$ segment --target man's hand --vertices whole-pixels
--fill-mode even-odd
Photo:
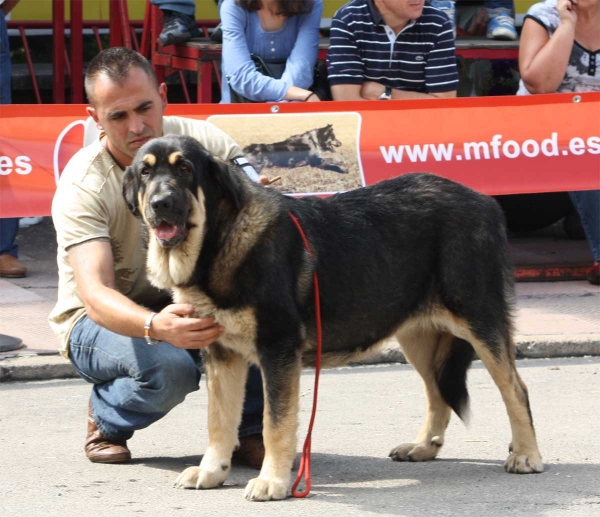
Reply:
[[[364,99],[369,100],[378,100],[380,95],[385,92],[385,86],[379,83],[372,81],[365,81],[362,85],[360,94]]]
[[[212,318],[190,318],[186,317],[194,312],[193,306],[189,304],[171,304],[164,308],[161,312],[156,314],[152,320],[149,334],[151,338],[165,341],[178,348],[189,349],[198,349],[203,348],[211,344],[222,335],[224,331],[224,327],[216,324],[216,321]]]

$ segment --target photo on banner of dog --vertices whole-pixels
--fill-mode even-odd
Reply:
[[[360,116],[356,113],[329,113],[325,114],[251,115],[212,116],[208,120],[231,136],[242,149],[246,157],[258,172],[272,177],[281,176],[281,180],[271,186],[284,194],[321,194],[348,191],[365,185],[358,150],[358,139],[360,124]]]

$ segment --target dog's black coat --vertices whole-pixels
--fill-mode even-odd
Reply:
[[[126,170],[123,194],[134,213],[139,210],[137,195],[175,177],[180,205],[185,189],[197,196],[197,188],[205,194],[206,229],[201,252],[187,286],[195,286],[210,297],[218,307],[226,309],[254,307],[258,325],[256,345],[262,371],[281,374],[299,353],[307,364],[314,363],[315,315],[312,281],[303,289],[299,278],[310,278],[314,267],[319,275],[324,353],[349,356],[393,335],[402,322],[440,306],[467,322],[475,335],[499,357],[503,346],[512,345],[510,316],[512,297],[512,275],[502,213],[495,200],[449,180],[429,174],[407,174],[367,187],[325,198],[309,197],[294,199],[250,182],[240,170],[210,157],[192,137],[163,137],[145,145],[142,152],[157,155],[159,162],[145,181],[137,171],[139,162]],[[219,264],[215,262],[229,234],[234,230],[238,213],[249,203],[265,204],[269,224],[232,274],[230,291],[214,288],[214,276],[221,274]],[[439,388],[447,403],[458,413],[467,401],[465,377],[474,352],[467,342],[456,338],[452,354],[436,373]],[[194,171],[188,174],[174,173],[164,157],[181,150]],[[312,262],[289,213],[298,217],[315,257]],[[273,411],[277,412],[277,382],[268,386],[273,399]]]

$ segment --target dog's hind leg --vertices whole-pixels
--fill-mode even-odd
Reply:
[[[241,420],[244,392],[248,369],[248,363],[242,356],[215,343],[203,351],[204,364],[206,369],[208,393],[208,428],[209,442],[207,450],[202,459],[199,467],[190,467],[180,474],[175,483],[176,488],[187,488],[206,489],[221,486],[227,478],[230,470],[232,453],[238,442],[237,434]]]
[[[506,407],[510,422],[512,433],[512,441],[509,447],[509,456],[505,463],[505,471],[513,473],[536,473],[543,472],[544,468],[541,456],[539,452],[530,408],[527,388],[517,372],[514,355],[514,346],[512,340],[509,336],[501,346],[490,346],[474,337],[470,341],[480,359],[485,365],[499,389]]]
[[[291,471],[296,451],[296,437],[298,421],[299,395],[301,368],[301,362],[299,358],[293,358],[283,366],[284,361],[281,356],[275,358],[278,366],[270,366],[266,360],[261,362],[262,371],[266,394],[263,424],[263,436],[265,447],[265,457],[259,477],[250,481],[246,487],[245,494],[246,499],[253,501],[263,501],[283,499],[287,497],[291,481]]]
[[[407,329],[401,329],[396,335],[407,359],[422,377],[427,398],[427,414],[423,425],[414,442],[401,444],[393,449],[389,455],[394,461],[427,461],[435,458],[444,442],[444,435],[451,416],[451,408],[440,391],[439,376],[440,368],[447,362],[447,358],[451,355],[454,336],[430,327],[417,325]],[[465,388],[463,397],[457,397],[462,400],[463,405],[468,403],[468,396]],[[464,376],[462,380],[464,386]]]

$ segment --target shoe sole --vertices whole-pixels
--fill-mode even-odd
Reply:
[[[26,275],[26,273],[11,274],[5,273],[1,273],[0,276],[0,278],[24,278]]]
[[[123,453],[124,454],[118,454],[107,456],[88,456],[88,460],[93,463],[104,463],[109,464],[122,463],[126,463],[131,461],[131,455]]]
[[[493,33],[486,35],[487,39],[508,40],[512,41],[516,41],[517,37],[517,36],[508,30],[505,30],[502,29],[498,30],[493,32]]]

